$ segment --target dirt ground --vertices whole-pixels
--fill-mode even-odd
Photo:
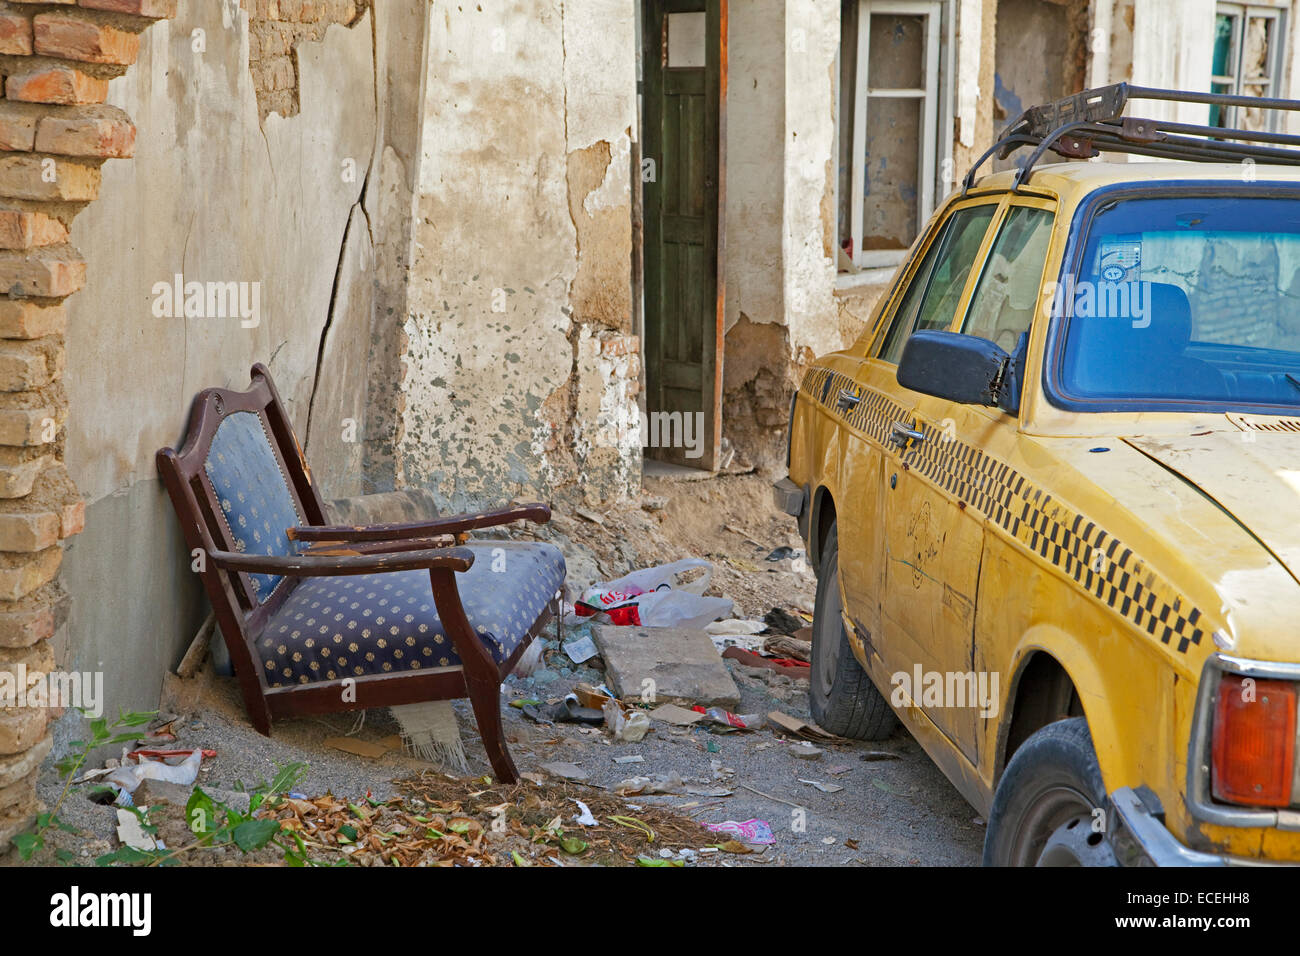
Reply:
[[[219,755],[204,762],[198,784],[221,793],[253,788],[295,760],[309,765],[293,789],[299,796],[276,813],[309,838],[314,862],[492,865],[634,865],[655,859],[685,865],[975,865],[983,843],[984,824],[903,729],[885,742],[823,741],[812,760],[791,753],[795,742],[769,728],[720,734],[700,725],[682,729],[658,722],[640,743],[615,742],[602,728],[531,722],[518,707],[503,707],[512,754],[525,780],[516,789],[494,785],[467,701],[455,705],[471,776],[454,778],[396,748],[377,758],[357,756],[326,746],[325,739],[346,736],[378,743],[400,729],[387,710],[286,720],[267,739],[251,729],[233,678],[215,676],[210,668],[164,703],[177,715],[175,749],[204,746]],[[793,522],[773,509],[769,481],[751,474],[692,481],[647,477],[641,500],[609,513],[558,513],[536,536],[560,544],[566,555],[570,593],[638,568],[691,556],[707,558],[714,566],[710,592],[733,599],[736,617],[759,619],[772,608],[810,617],[816,587]],[[49,862],[57,846],[87,864],[116,847],[116,811],[87,800],[83,787],[74,787],[59,813],[78,833],[53,833],[36,862]],[[578,681],[602,682],[600,669],[572,665],[550,631],[544,639],[541,666],[525,679],[512,674],[503,689],[503,705],[518,699],[558,700]],[[807,682],[727,661],[741,694],[739,713],[782,712],[808,721]],[[776,840],[768,846],[738,847],[697,824],[765,820]],[[269,849],[247,859],[230,850],[187,853],[186,864],[277,862]],[[636,775],[669,782],[669,794],[621,796],[618,784]],[[40,777],[40,797],[50,807],[64,786],[51,768]],[[175,833],[169,847],[185,837],[180,810],[169,808],[160,815]],[[582,799],[598,823],[586,827],[573,819]],[[570,764],[581,780],[561,779],[544,767]],[[796,553],[770,562],[768,556],[782,546]],[[357,838],[339,842],[338,829]],[[455,834],[440,826],[455,821]]]

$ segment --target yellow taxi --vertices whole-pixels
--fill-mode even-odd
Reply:
[[[988,823],[983,862],[993,865],[1197,865],[1300,860],[1300,766],[1296,720],[1300,693],[1300,167],[1300,138],[1130,119],[1121,114],[1133,98],[1189,99],[1228,113],[1244,100],[1120,87],[1030,110],[998,145],[1006,154],[1028,144],[1036,151],[1020,169],[968,181],[934,214],[858,342],[814,362],[792,402],[788,475],[775,486],[778,504],[796,518],[818,575],[810,700],[813,718],[829,732],[877,740],[902,723]],[[1083,162],[1101,152],[1134,153],[1160,161]],[[1038,164],[1049,147],[1074,161]],[[1278,109],[1300,110],[1300,102],[1266,101]]]

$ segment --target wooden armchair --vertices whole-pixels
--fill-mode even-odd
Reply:
[[[557,609],[565,573],[564,556],[550,543],[467,540],[470,531],[521,520],[548,522],[550,507],[536,503],[412,523],[356,527],[326,525],[323,504],[268,370],[255,364],[248,392],[211,388],[197,394],[182,450],[160,449],[156,460],[190,548],[201,561],[201,577],[232,659],[251,721],[265,735],[276,718],[469,697],[493,771],[503,783],[519,779],[503,735],[499,685]]]

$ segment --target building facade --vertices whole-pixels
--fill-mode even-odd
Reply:
[[[243,387],[253,361],[270,366],[326,498],[399,488],[427,488],[449,508],[522,497],[596,506],[636,496],[646,461],[709,469],[782,467],[789,399],[809,359],[855,340],[923,223],[1002,127],[1027,106],[1108,82],[1296,97],[1296,7],[1290,0],[580,0],[83,0],[59,3],[0,2],[0,75],[7,77],[0,128],[0,257],[8,291],[0,303],[0,669],[100,671],[108,708],[149,708],[208,610],[153,464],[154,451],[180,441],[192,395],[205,386]],[[0,710],[0,843],[32,813],[36,766],[79,718]],[[42,180],[50,161],[65,174]]]

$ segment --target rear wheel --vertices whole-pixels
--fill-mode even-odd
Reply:
[[[985,866],[1080,866],[1113,864],[1113,857],[1101,831],[1093,827],[1096,809],[1105,806],[1105,788],[1085,718],[1071,718],[1049,724],[1031,735],[1015,752],[998,785],[990,811],[983,858]]]
[[[810,685],[810,708],[814,721],[825,730],[843,737],[867,740],[879,740],[889,736],[899,723],[890,706],[853,655],[843,622],[838,573],[838,539],[836,526],[832,525],[823,550],[815,600]]]

